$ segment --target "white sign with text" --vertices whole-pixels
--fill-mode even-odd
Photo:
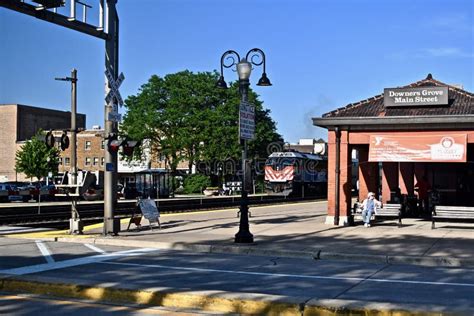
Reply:
[[[251,104],[247,102],[241,102],[240,106],[239,117],[239,132],[240,138],[246,140],[250,140],[254,139],[255,135],[255,107]]]

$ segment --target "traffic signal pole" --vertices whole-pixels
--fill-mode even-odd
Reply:
[[[104,236],[117,234],[120,229],[120,222],[114,219],[114,208],[117,202],[117,153],[105,149],[104,196],[104,217],[103,234]],[[107,0],[106,4],[107,16],[106,24],[108,37],[105,43],[106,48],[105,63],[106,70],[112,75],[115,81],[118,77],[118,28],[119,24],[116,9],[116,4],[117,0]],[[109,102],[105,104],[104,118],[105,120],[105,137],[108,139],[117,133],[117,123],[112,120],[109,114],[118,112],[118,106],[116,98],[112,98]],[[107,95],[111,89],[109,81],[106,76],[105,81],[105,94]]]

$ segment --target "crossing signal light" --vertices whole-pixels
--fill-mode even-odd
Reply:
[[[109,137],[108,144],[107,146],[110,153],[117,153],[119,149],[123,142],[123,140],[119,140],[116,135],[113,135]]]
[[[134,148],[135,148],[138,146],[139,142],[134,140],[125,140],[123,143],[123,154],[128,157],[134,156],[133,155]]]
[[[48,148],[50,148],[54,147],[55,142],[55,138],[52,132],[53,131],[48,131],[45,136],[45,143]]]
[[[63,152],[65,150],[68,148],[69,148],[70,143],[69,136],[68,138],[67,134],[65,130],[61,136],[60,141],[61,150],[62,148]]]
[[[108,138],[108,142],[107,147],[110,153],[117,153],[119,150],[121,146],[122,148],[122,153],[126,156],[131,157],[133,154],[134,149],[141,143],[139,141],[131,140],[127,138],[123,139],[119,139],[117,135],[112,135]]]

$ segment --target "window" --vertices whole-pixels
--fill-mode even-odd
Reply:
[[[85,150],[90,150],[91,148],[91,141],[85,141]],[[87,161],[87,158],[86,159]]]
[[[62,157],[59,157],[58,160],[58,165],[62,165],[63,164]]]
[[[93,165],[96,166],[99,164],[99,158],[98,157],[94,157],[93,160]]]
[[[101,165],[103,166],[105,163],[105,157],[101,157]]]
[[[69,157],[65,157],[64,160],[64,164],[67,166],[71,165],[70,164],[70,158]]]
[[[105,149],[105,140],[102,140],[101,145],[101,149]]]
[[[86,157],[85,160],[85,166],[90,166],[91,162],[91,158],[90,157]]]

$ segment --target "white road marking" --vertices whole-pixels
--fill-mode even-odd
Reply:
[[[48,263],[54,263],[55,261],[46,245],[41,241],[37,240],[38,241],[35,241],[37,246],[47,262]]]
[[[85,246],[94,251],[99,253],[106,254],[107,252],[91,244],[84,244]]]
[[[158,249],[152,248],[144,248],[140,249],[135,249],[107,254],[103,254],[79,258],[45,264],[41,264],[17,268],[8,269],[4,270],[0,270],[0,274],[21,275],[41,272],[65,268],[82,265],[97,263],[109,260],[117,259],[123,257],[143,255],[147,253],[154,252],[158,251]]]
[[[271,273],[260,272],[240,271],[230,270],[212,269],[202,268],[182,267],[153,264],[151,265],[145,264],[114,262],[100,262],[104,264],[120,265],[154,268],[159,268],[176,270],[180,270],[202,272],[207,272],[224,273],[246,275],[268,276],[277,277],[284,277],[308,279],[321,279],[336,280],[355,281],[360,282],[360,281],[388,283],[416,284],[431,285],[435,285],[467,287],[474,287],[473,283],[438,282],[428,281],[395,280],[385,279],[372,279],[353,277],[317,276],[319,275],[297,275],[293,274]]]

